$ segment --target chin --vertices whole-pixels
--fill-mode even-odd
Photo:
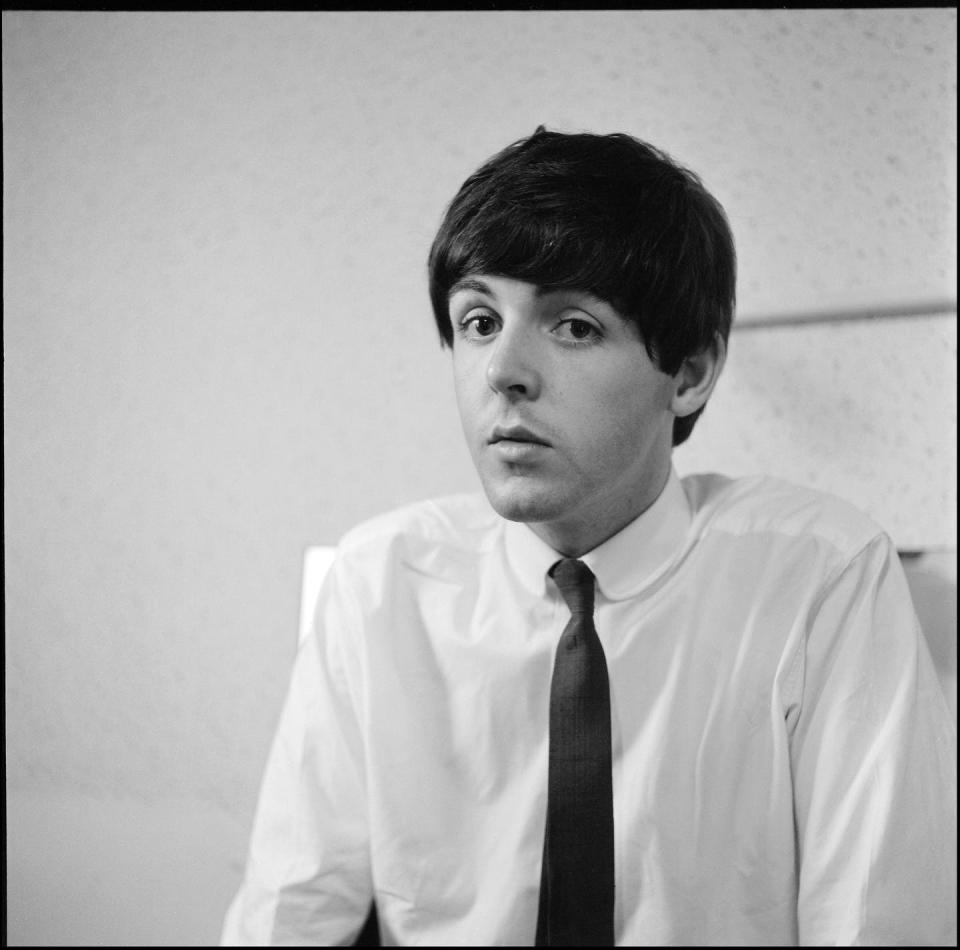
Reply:
[[[565,503],[557,493],[544,486],[536,486],[528,484],[512,484],[516,480],[511,479],[509,484],[485,482],[483,486],[490,504],[499,515],[508,520],[526,523],[535,523],[555,520],[569,510],[571,506],[569,502]]]

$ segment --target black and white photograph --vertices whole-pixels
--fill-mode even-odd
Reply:
[[[5,946],[957,946],[957,7],[482,9],[312,10],[2,10],[5,768]]]

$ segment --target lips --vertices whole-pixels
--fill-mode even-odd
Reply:
[[[492,445],[503,442],[512,443],[523,443],[548,446],[548,442],[531,430],[521,425],[513,426],[499,426],[495,427],[489,440]]]

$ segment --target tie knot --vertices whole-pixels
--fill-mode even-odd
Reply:
[[[594,575],[588,566],[580,560],[569,558],[556,562],[549,571],[569,608],[573,614],[581,613],[592,616],[594,605]]]

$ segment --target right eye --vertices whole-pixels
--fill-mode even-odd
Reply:
[[[460,335],[466,339],[478,340],[491,336],[497,330],[497,318],[489,312],[482,311],[469,313],[458,323]]]

